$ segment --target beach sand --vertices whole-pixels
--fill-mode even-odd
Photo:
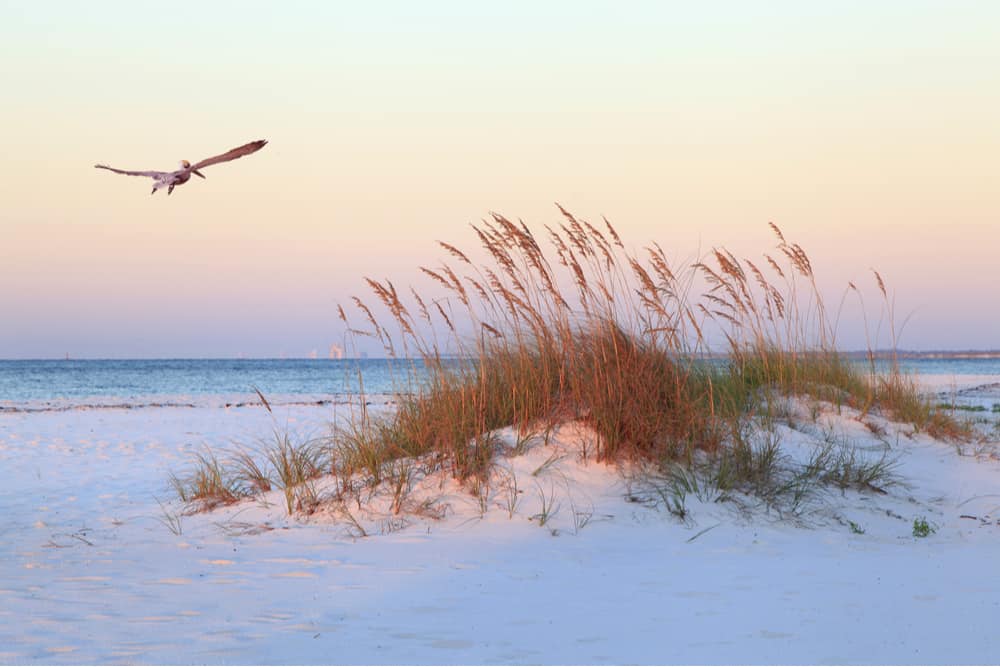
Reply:
[[[778,429],[786,455],[800,458],[830,433],[866,452],[890,451],[902,483],[884,493],[828,490],[811,499],[799,517],[783,516],[752,500],[718,503],[688,495],[685,522],[652,503],[655,498],[614,468],[581,459],[587,429],[569,424],[548,447],[537,441],[526,455],[501,461],[520,491],[512,514],[509,487],[496,482],[485,508],[446,477],[426,478],[413,493],[433,500],[445,518],[355,511],[366,536],[327,510],[307,517],[287,517],[280,495],[183,517],[167,482],[203,445],[218,449],[266,437],[274,426],[306,436],[323,433],[333,417],[330,406],[276,406],[274,417],[259,407],[160,407],[0,413],[0,663],[995,663],[1000,653],[1000,466],[996,442],[958,448],[886,422],[881,442],[850,410],[827,410],[814,422],[806,415]],[[913,520],[923,517],[937,530],[926,538],[913,537]],[[370,508],[385,508],[385,498],[375,498]],[[542,523],[543,495],[551,516]]]

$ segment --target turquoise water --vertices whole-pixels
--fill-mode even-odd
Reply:
[[[255,386],[267,396],[334,396],[359,394],[362,379],[366,394],[383,394],[406,389],[407,369],[413,364],[422,369],[420,362],[377,360],[265,360],[176,359],[172,360],[16,360],[0,361],[0,403],[17,404],[35,401],[83,401],[94,398],[119,399],[123,402],[185,396],[191,397],[253,394]]]
[[[123,404],[147,402],[185,397],[253,395],[255,386],[267,396],[296,397],[329,397],[358,395],[362,381],[367,395],[387,394],[407,390],[407,372],[412,366],[421,371],[421,362],[378,359],[353,360],[199,359],[170,360],[0,360],[0,405],[13,406],[42,401],[61,401],[69,404],[82,403],[94,398],[114,399]],[[969,375],[1000,376],[1000,359],[905,359],[900,362],[906,371],[926,376]]]
[[[902,369],[907,372],[915,373],[919,375],[1000,375],[1000,358],[986,358],[984,359],[901,359],[899,362]]]

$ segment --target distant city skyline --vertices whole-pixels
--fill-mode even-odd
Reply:
[[[871,352],[879,359],[887,359],[897,356],[902,359],[991,359],[1000,358],[1000,348],[986,349],[950,349],[920,350],[879,348]],[[343,360],[386,359],[391,357],[384,353],[371,354],[366,351],[347,353],[341,356],[321,356],[316,349],[300,354],[291,354],[283,352],[253,356],[243,354],[223,355],[212,357],[177,357],[195,359],[238,359],[257,360],[263,359],[290,360]],[[67,354],[63,356],[14,358],[1,360],[70,360],[133,359],[130,357],[79,357]],[[841,349],[842,352],[850,357],[862,359],[867,357],[870,351],[861,349]],[[138,357],[134,359],[162,359],[171,357]],[[722,358],[727,354],[723,351],[711,355]],[[443,359],[455,355],[443,354]],[[419,358],[418,354],[412,358]]]

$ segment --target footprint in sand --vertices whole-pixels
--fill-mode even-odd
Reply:
[[[266,623],[277,623],[291,620],[293,618],[292,614],[280,612],[272,612],[261,614],[252,618],[251,621]]]
[[[320,565],[326,565],[327,561],[320,561],[302,558],[264,558],[261,562],[284,564]]]
[[[462,649],[471,648],[475,646],[474,642],[463,640],[438,640],[431,643],[431,648],[442,649]]]
[[[462,570],[474,570],[479,569],[479,565],[474,563],[460,562],[455,562],[450,565],[451,569]]]

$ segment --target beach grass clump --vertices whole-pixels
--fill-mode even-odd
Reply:
[[[520,432],[532,432],[563,420],[581,419],[600,435],[596,457],[607,462],[628,458],[673,458],[718,446],[722,434],[711,417],[710,379],[699,371],[683,330],[699,324],[679,303],[686,297],[659,247],[650,247],[647,267],[628,255],[610,223],[604,233],[564,212],[567,222],[557,230],[547,229],[556,257],[550,260],[529,230],[498,215],[475,230],[494,265],[476,265],[454,246],[441,244],[461,265],[422,270],[447,292],[443,299],[425,299],[413,291],[413,305],[405,305],[391,282],[367,281],[390,314],[401,340],[393,339],[360,298],[356,302],[370,324],[366,333],[379,339],[391,356],[402,350],[419,354],[430,379],[421,389],[403,398],[390,426],[381,425],[378,432],[394,438],[380,449],[407,455],[441,452],[461,479],[483,474],[492,462],[496,449],[480,435],[511,424]],[[445,358],[435,326],[443,330],[453,352]],[[638,303],[633,302],[634,283],[639,284]],[[464,331],[457,323],[472,323]]]
[[[887,461],[864,462],[842,449],[819,456],[796,476],[778,475],[783,455],[776,439],[752,443],[747,436],[757,416],[775,418],[775,396],[803,396],[866,413],[875,409],[937,437],[965,437],[966,431],[955,419],[932,404],[894,362],[888,372],[876,373],[872,350],[868,370],[841,353],[807,254],[772,225],[778,251],[756,262],[717,248],[695,265],[675,270],[661,247],[653,243],[638,254],[628,252],[613,226],[605,219],[602,230],[562,209],[563,223],[546,229],[549,252],[527,227],[497,214],[473,227],[488,260],[476,263],[454,245],[440,243],[454,262],[420,269],[435,283],[438,294],[425,297],[413,289],[406,300],[391,282],[366,279],[390,323],[383,326],[366,301],[353,299],[367,326],[352,332],[379,340],[389,357],[419,358],[427,381],[401,397],[396,413],[354,426],[340,442],[350,461],[361,461],[376,484],[387,460],[433,454],[461,480],[487,476],[499,448],[488,434],[510,425],[520,434],[548,430],[562,421],[581,420],[598,434],[594,457],[605,462],[646,461],[667,469],[701,458],[712,462],[717,488],[748,490],[759,495],[775,492],[779,485],[827,484],[873,488],[890,478]],[[890,305],[882,277],[875,273],[885,304]],[[722,343],[721,352],[713,352],[713,339]]]
[[[869,490],[884,493],[887,488],[900,482],[895,472],[897,461],[885,449],[874,455],[864,454],[861,449],[847,442],[828,439],[815,449],[804,470],[807,479],[816,479],[841,489]]]
[[[212,509],[221,505],[233,504],[251,495],[238,476],[230,472],[230,466],[220,460],[209,450],[196,454],[194,468],[182,476],[171,474],[170,481],[175,492],[181,501],[203,510]]]
[[[242,448],[232,453],[231,463],[236,479],[253,494],[263,494],[271,491],[273,484],[272,479],[266,468],[250,453]]]
[[[763,261],[740,260],[724,249],[715,249],[706,260],[680,272],[672,269],[663,250],[654,243],[640,255],[628,253],[614,228],[604,220],[604,232],[563,210],[564,224],[547,229],[551,256],[526,226],[497,215],[473,228],[491,262],[476,264],[454,245],[441,244],[457,264],[423,269],[444,295],[426,299],[413,290],[408,304],[390,281],[367,281],[390,318],[390,326],[381,325],[366,302],[354,299],[368,323],[367,330],[351,330],[379,339],[390,356],[419,356],[430,381],[404,398],[390,426],[379,425],[383,451],[409,455],[438,451],[450,459],[459,477],[481,473],[494,452],[478,447],[478,435],[509,424],[524,430],[531,424],[582,418],[601,435],[596,455],[605,462],[625,459],[684,460],[697,450],[711,452],[731,440],[738,418],[764,408],[767,394],[804,395],[866,411],[879,403],[904,420],[914,419],[920,428],[948,421],[894,368],[886,377],[867,372],[840,353],[807,254],[772,225],[779,242],[777,258],[765,254]],[[711,335],[723,341],[724,364],[711,363]],[[701,298],[692,298],[692,287],[699,278],[705,285]],[[441,352],[444,341],[451,345],[447,357]]]
[[[897,421],[912,424],[916,431],[925,432],[934,438],[950,440],[966,440],[972,437],[974,430],[969,420],[955,418],[952,411],[935,404],[930,397],[921,394],[914,378],[896,372],[877,377],[875,381],[877,403],[882,410]]]
[[[805,395],[840,406],[844,405],[865,411],[871,407],[876,398],[876,390],[863,372],[844,355],[830,350],[790,350],[777,348],[770,344],[748,348],[736,349],[732,351],[729,371],[745,390],[751,392],[763,389],[775,390],[782,395]]]
[[[824,441],[804,460],[797,460],[785,451],[778,432],[759,422],[755,429],[747,429],[747,436],[735,445],[721,448],[714,454],[699,457],[687,464],[669,462],[644,468],[632,483],[631,498],[636,502],[662,507],[682,521],[687,521],[689,497],[696,497],[701,503],[733,502],[745,509],[756,503],[785,517],[800,517],[823,488],[882,493],[901,481],[895,473],[896,461],[885,452],[868,452],[846,442]]]
[[[178,499],[189,506],[191,511],[209,510],[219,506],[232,504],[248,498],[259,497],[275,488],[283,492],[288,513],[307,511],[319,503],[312,482],[330,472],[332,463],[330,445],[326,438],[297,440],[288,432],[275,429],[272,440],[259,443],[255,448],[239,448],[224,453],[221,458],[208,449],[195,455],[191,469],[181,475],[171,474],[170,481]]]
[[[311,439],[296,443],[287,431],[283,432],[275,430],[274,441],[265,450],[264,454],[274,473],[273,481],[282,491],[285,499],[287,512],[291,514],[295,511],[309,511],[316,508],[319,499],[311,482],[330,471],[330,452],[327,443],[322,439]]]
[[[938,403],[935,407],[942,409],[953,411],[974,412],[978,413],[987,412],[987,408],[982,405],[967,405],[948,403]],[[1000,408],[1000,405],[994,404],[994,408]],[[993,412],[1000,412],[1000,409],[994,409]]]
[[[777,251],[758,260],[740,259],[724,248],[715,248],[700,262],[676,266],[657,243],[630,252],[607,219],[599,228],[560,208],[563,220],[539,238],[526,225],[496,214],[473,227],[483,259],[474,259],[452,244],[440,243],[450,260],[420,269],[430,282],[429,290],[401,292],[390,280],[365,279],[376,300],[352,299],[362,324],[356,326],[342,306],[337,312],[352,335],[376,339],[388,357],[404,360],[412,370],[392,412],[371,416],[365,407],[319,445],[293,445],[280,439],[267,451],[272,475],[238,460],[240,491],[261,494],[272,484],[286,490],[289,513],[302,504],[288,490],[311,489],[310,480],[327,470],[338,478],[337,502],[350,490],[361,505],[359,486],[370,490],[388,484],[396,513],[402,510],[418,467],[422,473],[445,469],[484,500],[500,454],[522,455],[532,438],[566,422],[581,422],[596,432],[595,444],[584,455],[609,464],[637,464],[665,475],[675,513],[683,512],[683,494],[710,488],[718,499],[748,493],[775,505],[790,497],[794,506],[815,486],[876,489],[892,481],[890,461],[860,457],[850,448],[828,448],[803,466],[790,463],[775,429],[784,397],[804,397],[865,413],[876,410],[936,436],[963,437],[959,422],[924,398],[895,362],[887,372],[877,373],[872,349],[867,369],[841,353],[807,254],[773,225]],[[495,435],[509,425],[518,436],[513,448]],[[875,274],[885,304],[890,304],[881,276]],[[540,511],[539,522],[556,510]]]

